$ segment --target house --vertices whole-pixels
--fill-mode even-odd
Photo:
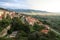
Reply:
[[[45,26],[45,30],[44,28],[41,32],[47,34],[48,34],[49,30],[50,29],[48,25],[43,25]]]
[[[5,11],[6,10],[0,10],[0,14],[3,14]]]
[[[6,18],[6,14],[8,14],[10,12],[6,10],[0,10],[0,20],[2,20],[2,17]]]
[[[10,10],[9,15],[11,18],[11,19],[15,17],[16,17],[16,13],[17,12],[11,11]]]
[[[26,20],[30,25],[34,25],[34,24],[36,21],[36,19],[29,16],[25,18],[27,19]]]
[[[7,14],[11,13],[9,11],[5,11],[4,15],[3,13],[4,17],[5,19],[7,16]]]
[[[0,10],[0,20],[2,20],[3,15],[5,12],[5,10]]]
[[[48,34],[49,30],[45,29],[44,28],[41,32],[45,34]]]
[[[10,12],[9,14],[11,18],[11,19],[15,16],[16,12]]]
[[[18,32],[19,31],[13,31],[15,32],[11,32],[13,33],[8,36],[11,38],[15,38]]]
[[[7,17],[7,13],[11,18],[11,19],[15,16],[16,12],[12,11],[4,10],[0,10],[0,19],[1,21],[3,17],[6,18]]]
[[[0,14],[0,20],[2,20],[2,16],[1,15],[3,14]]]
[[[51,28],[47,25],[43,25],[47,28],[45,29],[49,29]]]

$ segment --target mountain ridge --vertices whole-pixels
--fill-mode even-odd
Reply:
[[[25,12],[30,13],[32,12],[41,13],[39,12],[44,13],[50,13],[46,11],[37,10],[31,9],[9,9],[7,10],[18,12]]]

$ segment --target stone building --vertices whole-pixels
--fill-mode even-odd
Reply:
[[[6,18],[7,17],[7,13],[11,18],[11,19],[15,16],[16,12],[12,11],[4,10],[0,10],[0,19],[1,21],[3,17]]]

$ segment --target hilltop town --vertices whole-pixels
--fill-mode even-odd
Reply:
[[[43,35],[44,37],[49,36],[50,37],[51,34],[49,33],[52,32],[53,35],[55,33],[55,35],[54,35],[55,36],[55,35],[59,35],[60,33],[55,31],[54,29],[50,28],[50,26],[46,24],[43,24],[44,23],[36,18],[35,18],[29,15],[23,14],[21,13],[21,14],[20,13],[16,13],[15,11],[10,11],[5,9],[0,9],[0,25],[1,27],[0,28],[2,28],[2,30],[0,31],[0,37],[2,37],[2,38],[4,37],[4,38],[12,38],[14,40],[16,39],[16,40],[19,40],[20,37],[22,37],[22,39],[21,40],[26,37],[26,40],[39,40],[40,36],[42,37]],[[41,38],[41,39],[44,39],[44,38]],[[38,36],[39,38],[36,37]],[[49,39],[48,37],[46,38]],[[54,40],[55,38],[52,39]],[[30,37],[32,35],[32,37]],[[36,36],[35,38],[34,36]],[[51,38],[50,39],[51,40]],[[2,25],[1,24],[2,24]],[[32,38],[33,37],[33,38]],[[34,38],[34,39],[33,39]]]

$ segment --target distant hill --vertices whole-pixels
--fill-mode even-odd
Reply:
[[[8,10],[4,8],[0,8],[0,10],[4,10],[8,11]]]
[[[38,10],[28,9],[13,9],[5,8],[7,9],[3,8],[0,8],[2,10],[12,11],[16,11],[15,12],[24,14],[29,15],[40,15],[47,16],[45,15],[52,16],[53,15],[54,16],[59,15],[60,17],[60,13],[49,12],[45,11]]]
[[[46,16],[46,15],[50,16],[54,16],[59,15],[60,17],[60,13],[49,12],[45,11],[38,10],[28,9],[9,9],[7,10],[18,12],[16,13],[21,13],[29,15],[41,15]]]
[[[25,12],[29,13],[33,12],[38,13],[49,13],[46,11],[37,10],[27,9],[9,9],[7,10],[18,12]]]

